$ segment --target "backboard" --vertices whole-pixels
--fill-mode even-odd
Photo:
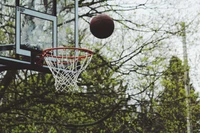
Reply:
[[[74,45],[74,23],[75,25],[74,17],[75,19],[74,10],[74,0],[14,0],[2,0],[0,3],[0,65],[0,71],[8,69],[13,69],[13,66],[18,69],[23,68],[39,71],[49,71],[46,66],[36,66],[35,62],[37,55],[39,55],[41,51],[47,48],[52,48],[68,44],[70,45]]]

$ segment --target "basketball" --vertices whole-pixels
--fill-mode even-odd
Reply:
[[[113,19],[109,16],[104,14],[100,14],[92,18],[92,19],[90,23],[90,30],[93,35],[98,38],[101,39],[107,38],[112,35],[112,34],[114,30],[114,23]]]

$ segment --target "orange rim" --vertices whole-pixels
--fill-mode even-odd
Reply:
[[[78,59],[87,58],[85,57],[91,56],[95,53],[94,52],[90,50],[83,48],[68,47],[59,47],[55,48],[50,48],[43,50],[42,55],[44,57],[48,57],[46,56],[51,55],[51,57],[59,58],[63,58],[64,57],[64,58],[73,59],[77,58]],[[60,50],[58,49],[69,50],[75,50],[82,51],[88,53],[88,55],[86,56],[82,55],[82,56],[57,56],[49,54],[49,52],[56,50]]]

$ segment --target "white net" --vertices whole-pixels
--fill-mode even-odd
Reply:
[[[92,51],[86,50],[87,49],[73,48],[55,48],[53,49],[49,49],[45,50],[43,54],[44,58],[45,61],[53,75],[55,79],[55,87],[57,91],[66,92],[76,91],[80,91],[79,86],[78,88],[77,81],[78,77],[82,71],[86,69],[91,60],[93,55]]]

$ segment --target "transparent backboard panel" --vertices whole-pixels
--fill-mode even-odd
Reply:
[[[75,0],[56,0],[56,7],[57,25],[57,44],[58,42],[57,46],[67,45],[68,46],[74,46],[74,21],[75,13],[74,8]],[[47,14],[53,14],[53,0],[20,0],[20,6],[33,10]],[[43,23],[38,23],[34,25],[38,25],[38,27],[42,27]],[[48,47],[50,48],[52,47],[46,46],[44,48]]]
[[[46,14],[36,11],[22,7],[17,6],[16,9],[16,53],[21,55],[30,56],[31,56],[31,52],[30,51],[34,49],[36,50],[37,49],[42,51],[44,49],[53,47],[57,47],[57,21],[56,16]]]
[[[44,49],[49,48],[51,48],[53,43],[53,22],[48,20],[43,19],[36,17],[24,14],[21,14],[21,30],[20,28],[21,34],[21,45],[26,44],[24,45],[38,46]]]
[[[21,26],[20,32],[21,30],[21,40],[20,44],[23,45],[27,45],[40,47],[42,49],[51,48],[53,43],[53,22],[49,20],[40,18],[40,14],[36,14],[33,16],[28,14],[24,14],[22,13],[20,17],[21,18],[20,22]],[[46,14],[53,15],[53,0],[20,0],[19,5],[21,7],[22,7],[36,11],[42,13]]]
[[[57,46],[68,45],[74,45],[74,18],[75,14],[74,9],[75,0],[56,0],[56,13],[58,24],[57,31],[58,29],[58,34],[57,39],[58,37],[58,42]],[[44,13],[48,14],[52,14],[53,12],[53,0],[20,0],[20,6],[33,10]],[[42,25],[44,24],[38,23],[36,24],[38,25]]]
[[[30,15],[21,12],[20,15],[20,22],[16,22],[16,1],[19,1],[19,6],[31,10],[45,14],[50,15],[52,15],[53,11],[53,0],[0,0],[0,46],[6,45],[10,46],[11,45],[16,45],[16,42],[17,38],[20,38],[20,45],[27,44],[34,45],[38,45],[42,47],[42,49],[51,48],[52,46],[53,40],[53,36],[54,32],[56,32],[53,28],[53,22],[50,20],[39,17],[41,16]],[[74,46],[74,26],[75,22],[74,20],[75,14],[74,7],[75,1],[73,0],[56,0],[57,4],[56,5],[57,27],[57,46],[63,46],[61,45],[70,46]],[[20,36],[16,38],[16,25],[20,25]],[[10,50],[9,53],[15,53],[15,50]],[[0,57],[2,52],[1,50],[0,55]],[[7,53],[4,55],[8,55]]]

